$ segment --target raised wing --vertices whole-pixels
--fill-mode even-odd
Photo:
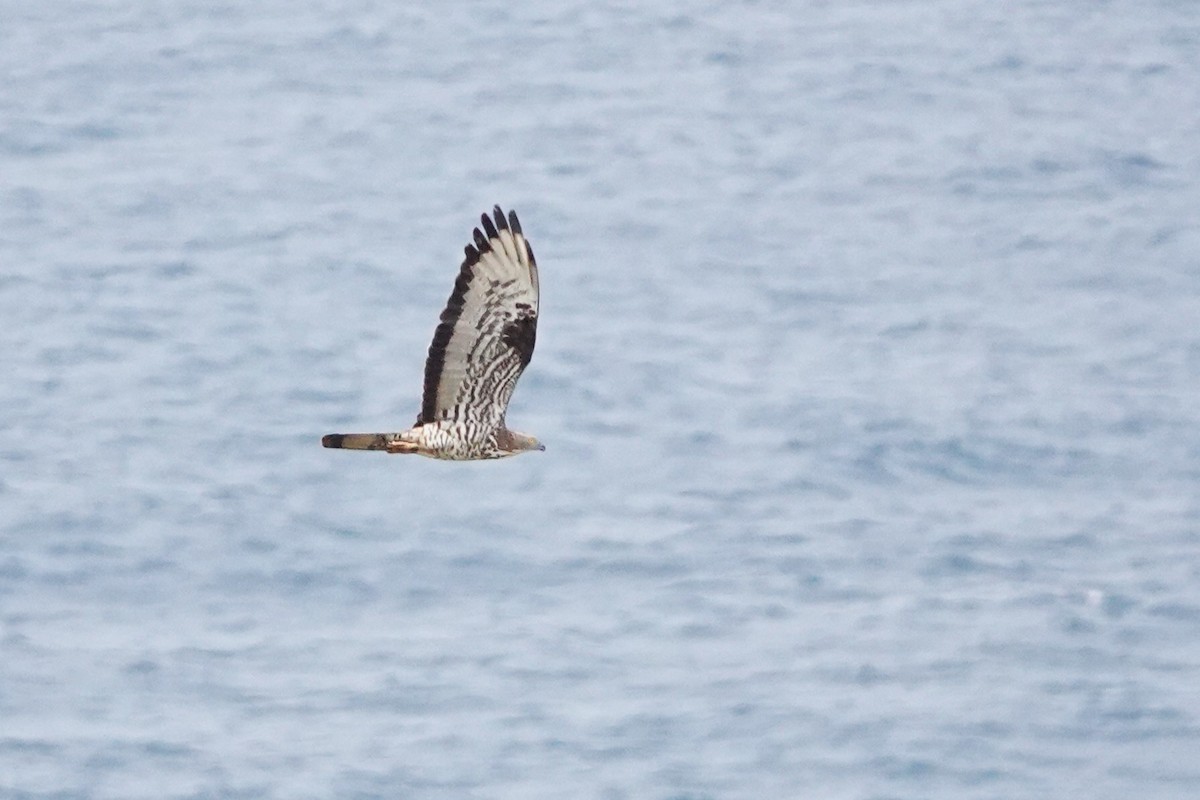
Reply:
[[[535,344],[539,294],[537,268],[532,250],[525,240],[515,211],[506,217],[497,205],[492,218],[481,216],[482,229],[474,229],[474,244],[465,246],[465,258],[430,347],[425,370],[424,393],[417,425],[440,420],[469,420],[490,428],[502,425],[507,406],[520,375],[532,357]]]

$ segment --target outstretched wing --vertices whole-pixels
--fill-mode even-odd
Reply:
[[[474,244],[465,247],[465,258],[430,347],[425,370],[424,393],[417,425],[442,420],[475,422],[490,429],[502,424],[507,406],[520,375],[532,357],[535,344],[539,294],[537,269],[533,253],[524,237],[515,211],[506,217],[497,205],[492,218],[481,216],[482,229],[474,229]]]

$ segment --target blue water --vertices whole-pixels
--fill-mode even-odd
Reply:
[[[574,798],[688,800],[739,798],[1192,798],[1200,795],[1200,5],[1176,2],[699,2],[580,4],[207,3],[2,3],[0,20],[0,798]],[[497,202],[518,210],[541,263],[542,314],[537,353],[516,394],[508,422],[547,443],[547,452],[475,465],[322,450],[324,432],[398,429],[415,419],[427,345],[477,215]]]

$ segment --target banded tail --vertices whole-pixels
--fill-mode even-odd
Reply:
[[[377,433],[370,434],[329,434],[322,437],[322,446],[328,448],[363,450],[382,450],[387,448],[387,439],[385,434]]]
[[[354,433],[350,434],[329,434],[322,437],[322,447],[329,448],[359,450],[381,450],[393,453],[406,453],[416,452],[416,445],[401,441],[398,434],[372,433],[367,434]]]

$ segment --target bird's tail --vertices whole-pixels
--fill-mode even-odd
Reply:
[[[379,433],[362,434],[357,432],[349,434],[329,434],[322,437],[322,445],[326,448],[361,450],[387,450],[390,439],[387,434]]]

